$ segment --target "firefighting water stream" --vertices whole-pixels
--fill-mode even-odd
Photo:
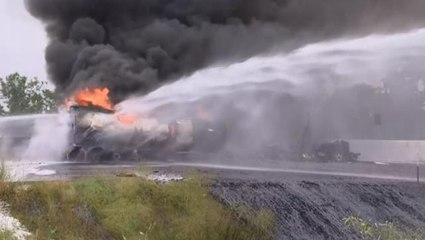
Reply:
[[[352,140],[355,148],[363,150],[361,160],[367,160],[367,154],[378,156],[371,161],[384,163],[413,161],[425,155],[424,144],[420,141],[425,135],[425,127],[421,127],[425,121],[424,107],[425,73],[425,28],[408,32],[388,35],[372,35],[355,39],[340,39],[310,44],[288,52],[281,52],[278,48],[272,53],[260,55],[240,62],[219,64],[206,68],[160,88],[143,97],[136,96],[117,105],[116,109],[119,113],[158,119],[165,122],[190,116],[218,120],[226,123],[228,136],[224,147],[214,156],[191,157],[191,165],[226,166],[249,166],[251,170],[272,168],[301,171],[291,163],[279,167],[278,161],[289,160],[299,156],[310,146],[322,141],[340,139]],[[70,126],[69,115],[65,112],[47,117],[35,117],[34,129],[26,149],[18,148],[20,161],[7,161],[19,178],[27,174],[55,174],[56,170],[43,167],[51,162],[59,162],[68,145]],[[372,141],[402,141],[403,148],[400,159],[388,159],[379,152],[385,152],[383,145],[372,150],[363,148],[362,140]],[[334,165],[321,165],[323,172],[337,171]],[[23,121],[29,117],[18,117],[10,122]],[[313,164],[315,169],[306,169],[302,166],[302,171],[316,171],[318,165]],[[402,174],[397,178],[409,177]]]
[[[209,113],[209,117],[221,119],[229,125],[228,152],[247,153],[244,158],[266,154],[271,149],[282,158],[289,158],[313,144],[330,139],[385,140],[422,140],[425,133],[422,124],[424,120],[423,103],[424,87],[423,70],[425,30],[421,29],[410,32],[391,35],[374,35],[356,39],[342,39],[308,45],[290,52],[259,56],[240,62],[207,68],[161,88],[144,97],[131,99],[120,105],[121,110],[128,113],[140,111],[148,115],[151,112],[165,118],[169,116],[185,116],[196,108],[206,109]],[[405,159],[391,159],[395,161],[412,160],[422,153],[424,145],[419,142],[413,142],[408,155],[405,147],[397,157],[404,156]],[[352,142],[356,147],[363,150],[361,142]],[[382,147],[378,146],[377,151],[385,152]]]
[[[329,97],[336,89],[361,83],[369,84],[379,87],[389,83],[389,78],[395,78],[402,82],[414,77],[417,82],[424,81],[420,76],[421,69],[420,64],[424,56],[423,51],[425,47],[425,28],[410,32],[391,35],[373,35],[357,39],[343,39],[307,45],[288,53],[268,54],[251,58],[245,61],[230,64],[226,63],[199,71],[173,83],[162,87],[144,97],[131,99],[121,104],[124,111],[149,111],[157,107],[169,104],[194,102],[203,98],[215,95],[227,95],[243,91],[256,90],[260,92],[264,90],[281,93],[289,93],[295,96],[301,96],[318,92]],[[391,77],[396,72],[397,76]],[[237,96],[232,97],[237,101]],[[320,89],[315,88],[322,85]]]

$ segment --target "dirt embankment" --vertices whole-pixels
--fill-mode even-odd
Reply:
[[[266,208],[272,210],[276,216],[276,231],[280,239],[360,239],[359,235],[345,225],[343,219],[350,216],[356,216],[375,222],[381,222],[390,221],[405,229],[419,229],[425,227],[425,186],[413,183],[382,182],[369,180],[322,177],[318,179],[301,178],[297,177],[297,179],[276,181],[240,180],[226,179],[213,184],[212,191],[215,196],[227,204],[234,205],[247,204],[254,208]]]

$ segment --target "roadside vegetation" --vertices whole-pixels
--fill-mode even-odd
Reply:
[[[16,240],[18,239],[13,236],[13,235],[14,234],[8,231],[0,231],[0,239],[3,240]]]
[[[37,79],[38,78],[29,78],[17,73],[6,76],[5,79],[0,78],[0,116],[11,115],[16,115],[40,113],[49,113],[57,111],[57,104],[54,92],[48,88],[48,83]]]
[[[364,220],[358,217],[352,216],[344,219],[346,225],[351,228],[359,232],[363,239],[369,240],[373,240],[377,239],[382,240],[421,240],[425,239],[425,234],[420,232],[414,232],[410,231],[408,232],[404,231],[399,228],[394,224],[389,222],[381,223],[373,223],[369,221]]]
[[[0,183],[0,198],[9,205],[12,215],[21,221],[33,235],[30,239],[41,240],[108,239],[137,240],[160,239],[168,240],[172,239],[197,240],[239,239],[244,240],[273,239],[273,215],[266,211],[254,212],[241,207],[229,208],[222,205],[211,196],[204,182],[196,178],[186,181],[167,184],[159,184],[140,178],[126,178],[106,179],[99,178],[72,182],[16,183]]]

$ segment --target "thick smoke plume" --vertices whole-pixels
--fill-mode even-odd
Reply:
[[[27,0],[26,5],[31,14],[44,22],[51,41],[45,52],[49,75],[60,95],[66,97],[78,88],[102,85],[110,88],[114,101],[118,102],[135,94],[144,94],[157,88],[162,84],[217,62],[240,60],[276,49],[290,50],[305,43],[336,37],[373,32],[385,32],[413,28],[425,21],[425,1],[420,0],[244,0],[68,0]]]

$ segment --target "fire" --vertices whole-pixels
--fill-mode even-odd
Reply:
[[[211,120],[212,118],[212,116],[210,112],[203,107],[199,105],[197,107],[197,117],[204,120]]]
[[[76,92],[73,97],[70,98],[65,101],[64,106],[68,108],[68,109],[74,105],[85,106],[93,106],[112,111],[114,112],[114,116],[118,121],[120,123],[124,125],[135,125],[139,116],[131,115],[122,113],[118,113],[119,109],[115,109],[109,97],[110,90],[107,88],[97,88],[91,89],[87,88]]]
[[[135,117],[130,115],[121,114],[117,116],[118,119],[122,124],[127,125],[134,125],[136,123],[136,119]]]
[[[93,106],[102,108],[108,110],[114,110],[113,105],[110,100],[109,96],[109,92],[110,92],[108,88],[100,88],[90,89],[86,88],[77,92],[74,97],[74,100],[78,105],[83,106]]]

